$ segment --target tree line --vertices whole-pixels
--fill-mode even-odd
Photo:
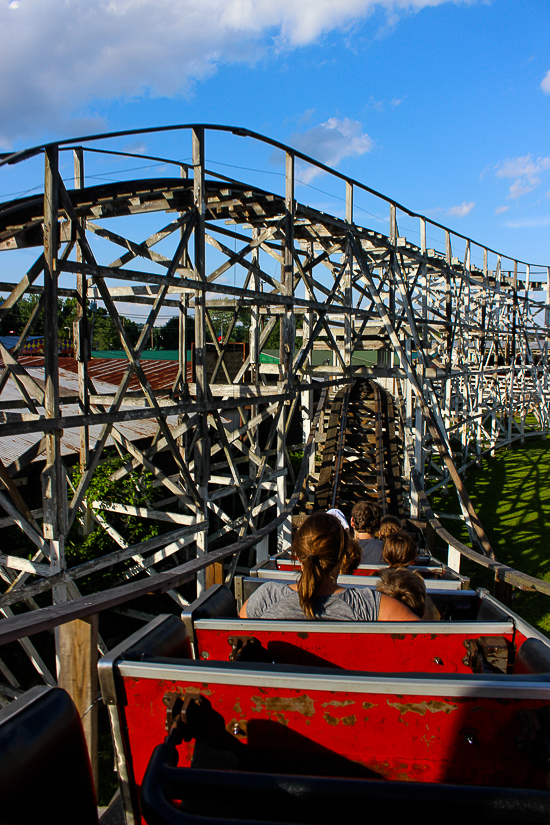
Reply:
[[[105,308],[94,303],[88,302],[88,313],[89,323],[92,334],[92,349],[98,351],[121,350],[120,337],[114,323]],[[37,294],[21,298],[0,322],[0,335],[21,334],[38,305],[40,298]],[[177,350],[179,339],[179,321],[177,316],[173,316],[162,326],[155,327],[151,338],[146,344],[146,349]],[[58,326],[60,338],[73,338],[73,324],[77,316],[77,298],[58,299]],[[234,316],[232,311],[209,307],[208,311],[214,333],[217,339],[225,342]],[[238,321],[234,324],[229,337],[229,342],[248,342],[251,322],[251,311],[246,309],[239,312]],[[122,315],[120,317],[131,344],[135,345],[139,338],[143,324]],[[44,309],[40,308],[28,336],[44,336]],[[265,349],[277,349],[279,345],[279,322],[277,322],[265,345]],[[190,314],[187,318],[187,339],[189,347],[194,340],[194,316]],[[212,335],[207,328],[207,339],[212,342]],[[300,328],[302,319],[298,316],[296,325]]]

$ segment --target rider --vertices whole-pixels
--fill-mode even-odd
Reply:
[[[348,549],[349,536],[338,519],[324,512],[318,512],[307,518],[298,529],[292,544],[292,555],[300,561],[302,569],[296,584],[277,581],[267,582],[257,589],[243,605],[240,612],[240,618],[349,620],[362,621],[392,621],[396,620],[417,621],[418,617],[398,600],[365,588],[343,588],[338,585],[337,579]]]

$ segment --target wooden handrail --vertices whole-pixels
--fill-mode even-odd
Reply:
[[[430,504],[417,471],[413,469],[410,474],[419,502],[430,525],[445,543],[457,550],[465,557],[489,569],[494,573],[495,581],[504,583],[525,590],[540,592],[550,596],[550,583],[524,573],[481,554],[466,546],[448,532],[441,524],[437,518]]]

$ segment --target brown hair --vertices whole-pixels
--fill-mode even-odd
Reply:
[[[380,527],[380,510],[376,503],[368,501],[360,501],[353,506],[351,513],[354,523],[354,528],[356,531],[373,533]]]
[[[348,537],[348,541],[347,546],[340,570],[340,574],[344,575],[347,574],[353,574],[361,562],[362,550],[358,542],[354,539]]]
[[[297,588],[301,606],[307,618],[311,620],[315,618],[311,602],[320,586],[325,575],[335,569],[339,571],[346,556],[350,540],[348,535],[337,518],[324,512],[317,512],[306,518],[295,534],[292,544],[292,556],[300,561],[302,566],[302,571],[297,581]]]
[[[404,567],[411,564],[416,560],[417,552],[416,544],[412,537],[405,531],[399,531],[390,535],[385,539],[382,554],[384,560],[389,567]]]
[[[379,537],[383,541],[392,534],[402,530],[401,521],[395,516],[389,515],[382,518],[380,522]]]
[[[400,601],[404,604],[416,615],[420,618],[424,616],[426,597],[426,588],[424,580],[419,573],[403,568],[386,568],[380,572],[380,581],[376,588],[377,591]]]

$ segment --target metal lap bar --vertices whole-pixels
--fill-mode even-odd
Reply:
[[[122,679],[141,680],[153,680],[160,683],[173,682],[197,685],[197,692],[211,685],[237,685],[297,691],[324,691],[334,693],[395,695],[400,696],[442,696],[450,698],[536,699],[550,701],[550,676],[512,675],[451,674],[431,675],[427,678],[425,674],[401,674],[361,675],[318,669],[296,668],[288,669],[283,666],[267,665],[265,669],[253,669],[249,666],[234,663],[199,664],[191,661],[177,665],[172,662],[139,662],[121,661],[116,665]]]
[[[410,782],[369,780],[368,784],[358,779],[284,775],[271,776],[260,773],[179,768],[174,766],[178,758],[177,750],[167,745],[155,747],[142,784],[142,805],[150,825],[204,825],[206,815],[210,825],[233,825],[237,822],[250,825],[269,825],[274,822],[332,822],[335,811],[344,810],[349,821],[365,819],[365,809],[383,810],[386,821],[407,820],[411,810],[422,810],[422,819],[439,821],[443,811],[446,822],[481,822],[487,825],[509,817],[510,821],[525,822],[543,821],[550,806],[550,793],[546,791],[526,791],[488,787],[469,787],[466,795],[463,787],[456,785],[438,785]],[[242,819],[242,797],[247,802],[247,819]],[[215,804],[217,800],[225,800],[223,814]],[[171,803],[172,799],[183,800],[182,806],[175,808]],[[190,803],[199,808],[200,813],[189,812]]]
[[[513,621],[488,621],[478,622],[474,621],[426,622],[344,622],[284,621],[249,619],[206,619],[195,621],[195,631],[217,630],[230,632],[234,634],[262,632],[306,633],[310,635],[327,634],[377,635],[393,634],[417,636],[422,635],[513,635],[515,626]]]
[[[355,587],[368,587],[375,588],[380,581],[380,577],[374,575],[370,576],[340,575],[338,578],[338,584],[342,586]],[[257,572],[257,578],[262,580],[285,581],[296,581],[300,571],[284,570],[258,569]],[[425,579],[426,590],[430,591],[434,589],[443,590],[460,590],[464,579],[457,574],[455,578],[446,580],[444,579]]]

